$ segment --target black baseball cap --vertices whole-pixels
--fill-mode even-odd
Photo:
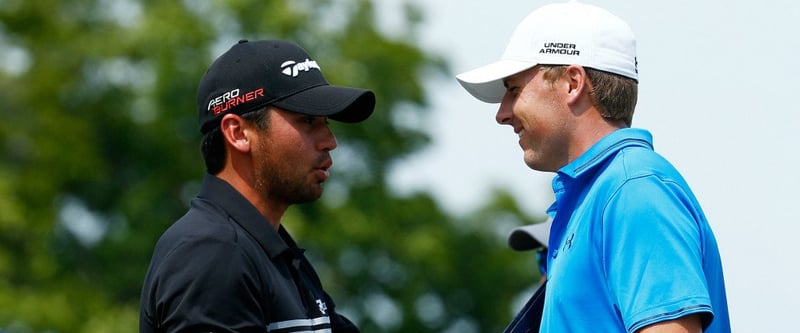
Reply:
[[[197,102],[201,133],[205,134],[218,124],[220,118],[227,113],[241,114],[271,105],[290,111],[315,116],[326,116],[333,120],[351,123],[361,122],[366,119],[373,113],[375,105],[375,96],[372,91],[364,89],[332,85],[326,81],[318,64],[299,46],[291,42],[279,40],[261,40],[255,41],[241,40],[213,62],[201,79],[198,89]]]

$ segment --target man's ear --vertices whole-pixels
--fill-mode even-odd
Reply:
[[[567,100],[568,104],[573,104],[581,100],[584,94],[588,94],[590,89],[590,85],[586,71],[582,66],[574,65],[569,65],[564,73],[564,78],[568,84],[568,96]]]
[[[226,143],[230,148],[244,153],[249,152],[251,143],[247,133],[248,126],[244,119],[235,114],[227,114],[222,117],[220,125],[222,134]]]

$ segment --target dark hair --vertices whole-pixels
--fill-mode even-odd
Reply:
[[[614,120],[622,120],[630,128],[637,101],[638,91],[638,84],[636,80],[623,76],[586,67],[584,67],[591,85],[591,89],[589,93],[593,104],[597,107],[604,118]],[[541,65],[546,80],[553,82],[562,76],[565,72],[566,66],[562,65]]]
[[[637,101],[638,91],[638,83],[634,79],[610,73],[589,68],[585,68],[592,86],[590,93],[594,103],[599,109],[604,118],[615,120],[622,120],[630,128]]]
[[[219,126],[217,125],[204,135],[201,144],[201,151],[205,162],[207,174],[218,174],[224,166],[225,160],[225,148],[224,139]]]
[[[201,152],[204,159],[207,173],[215,175],[222,171],[225,163],[226,155],[226,145],[219,124],[216,124],[211,130],[204,135],[201,144]],[[270,119],[267,107],[242,114],[241,117],[246,121],[254,123],[259,130],[264,130],[268,128]]]

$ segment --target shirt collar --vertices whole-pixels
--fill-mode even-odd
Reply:
[[[296,247],[295,243],[281,225],[277,231],[272,226],[272,225],[249,201],[227,182],[213,175],[206,174],[198,198],[209,200],[226,212],[230,220],[236,223],[254,238],[268,255],[272,258],[274,258],[280,255],[291,247]]]
[[[652,135],[647,131],[642,129],[628,128],[623,128],[615,131],[609,134],[590,147],[586,152],[570,163],[559,169],[557,178],[566,177],[575,179],[588,172],[604,162],[608,158],[624,148],[632,146],[642,146],[652,150]]]
[[[552,187],[556,201],[546,210],[551,219],[555,217],[559,200],[569,189],[577,181],[584,176],[594,174],[601,165],[610,157],[614,155],[622,149],[633,146],[640,146],[653,150],[651,133],[643,129],[623,128],[615,131],[602,138],[576,159],[558,170],[558,171],[552,182]]]

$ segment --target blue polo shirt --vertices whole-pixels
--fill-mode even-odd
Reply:
[[[730,326],[721,260],[716,240],[700,206],[686,182],[671,164],[653,150],[651,133],[640,129],[620,129],[606,136],[577,159],[559,170],[552,183],[556,200],[547,211],[554,219],[549,241],[548,281],[541,332],[634,332],[648,325],[693,314],[701,314],[706,332],[730,332]]]

